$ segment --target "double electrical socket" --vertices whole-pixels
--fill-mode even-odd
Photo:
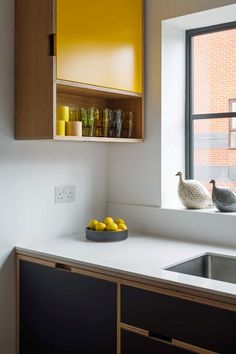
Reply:
[[[55,189],[55,203],[63,203],[74,202],[75,200],[75,185],[66,185],[62,186],[56,186]]]

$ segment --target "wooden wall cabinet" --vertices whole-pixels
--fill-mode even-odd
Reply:
[[[142,0],[104,0],[94,1],[72,0],[42,0],[38,1],[26,0],[15,0],[15,139],[40,139],[67,140],[123,142],[142,142],[144,135],[144,104],[143,81],[143,5]],[[67,105],[73,108],[90,107],[120,109],[127,111],[134,111],[136,124],[133,139],[120,138],[78,137],[62,137],[56,135],[56,105]]]

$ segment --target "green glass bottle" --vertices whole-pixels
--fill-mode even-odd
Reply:
[[[128,113],[128,136],[126,137],[130,138],[133,138],[135,123],[134,113],[135,112],[131,111],[129,112]]]
[[[82,122],[82,136],[88,136],[88,120],[87,109],[83,108],[80,108],[80,118]]]
[[[97,107],[95,110],[95,116],[94,131],[94,135],[97,137],[101,137],[102,135],[102,124],[100,111]]]
[[[108,137],[109,129],[109,109],[107,108],[103,110],[103,135],[104,137]]]
[[[88,131],[88,136],[91,137],[94,135],[94,131],[95,115],[95,109],[96,108],[92,107],[88,109],[88,116],[87,120],[88,124],[87,123]]]

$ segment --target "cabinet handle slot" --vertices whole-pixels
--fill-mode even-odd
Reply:
[[[71,272],[71,267],[67,265],[60,263],[56,263],[55,266],[56,270],[57,269],[68,271]]]
[[[149,337],[165,342],[172,343],[172,338],[167,337],[157,333],[155,333],[151,331],[149,331]]]
[[[49,56],[54,56],[56,55],[55,44],[55,34],[50,34],[49,37]]]

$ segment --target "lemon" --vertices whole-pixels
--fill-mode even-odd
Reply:
[[[118,225],[116,223],[112,222],[107,225],[107,230],[110,231],[117,231],[118,229]]]
[[[88,227],[92,230],[95,230],[95,228],[98,223],[99,222],[95,219],[91,219],[93,220],[90,220]]]
[[[128,229],[127,225],[123,223],[119,223],[121,224],[118,224],[118,228],[119,230],[123,230],[123,231]]]
[[[106,228],[106,224],[102,223],[103,222],[98,222],[95,227],[96,231],[104,231]]]
[[[124,220],[120,218],[117,218],[115,221],[115,222],[117,225],[122,224],[126,224]]]
[[[104,223],[107,225],[111,223],[113,223],[113,219],[111,217],[107,217],[104,219]]]

